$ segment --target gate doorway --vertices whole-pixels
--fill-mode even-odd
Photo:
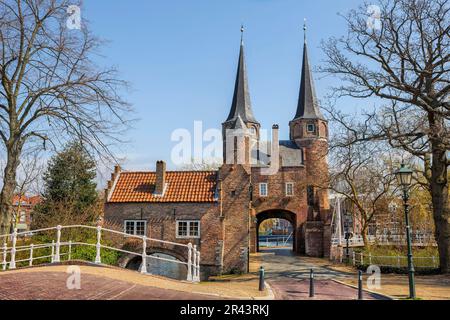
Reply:
[[[277,210],[273,210],[264,212],[257,215],[256,235],[257,239],[256,243],[257,253],[264,249],[286,249],[295,252],[297,247],[296,240],[296,215],[292,212]]]

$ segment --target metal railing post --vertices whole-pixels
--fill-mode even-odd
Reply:
[[[373,254],[369,253],[369,265],[372,265],[372,255]]]
[[[60,256],[61,232],[62,227],[59,224],[57,227],[57,234],[56,247],[55,254],[53,262],[55,263],[59,263],[60,261]]]
[[[30,247],[30,257],[29,266],[32,267],[33,265],[33,258],[34,244],[31,244]]]
[[[68,254],[68,261],[71,261],[72,247],[72,242],[70,239],[69,243]]]
[[[197,251],[197,277],[196,281],[199,282],[200,282],[201,278],[200,280],[200,251]]]
[[[360,260],[362,266],[363,264],[364,266],[364,256],[362,252],[361,253],[361,262]]]
[[[192,277],[192,243],[189,243],[188,246],[188,266],[187,277],[187,281],[188,281],[192,282],[193,278]]]
[[[357,265],[356,264],[356,256],[355,251],[353,251],[352,256],[353,262],[353,266]]]
[[[15,229],[13,234],[12,245],[11,252],[10,265],[9,269],[16,269],[16,265],[15,258],[16,252],[17,234],[17,229]]]
[[[4,242],[3,249],[3,263],[2,261],[3,266],[2,268],[4,272],[5,271],[7,267],[7,248],[8,250],[7,244],[8,243]]]
[[[195,244],[193,247],[193,282],[198,282],[197,275],[198,275],[197,266],[198,268],[197,264],[198,254],[197,247]]]
[[[51,263],[54,263],[54,254],[55,244],[54,240],[52,240],[51,253]]]
[[[101,232],[102,228],[103,227],[99,226],[97,228],[97,238],[96,249],[96,253],[95,264],[101,264]]]
[[[146,274],[147,272],[147,251],[146,253],[147,245],[147,238],[145,235],[142,240],[143,240],[143,248],[142,257],[141,272],[142,274]]]

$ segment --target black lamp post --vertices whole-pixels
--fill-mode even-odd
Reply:
[[[346,263],[349,264],[350,262],[350,243],[349,245],[350,240],[353,236],[353,233],[351,232],[350,225],[350,217],[347,212],[347,214],[345,216],[345,231],[346,249]]]
[[[403,191],[404,210],[405,214],[406,229],[408,252],[408,265],[409,283],[410,299],[415,299],[416,297],[415,289],[414,270],[412,249],[411,238],[411,233],[409,221],[409,203],[408,205],[409,195],[408,190],[411,185],[413,171],[407,167],[403,163],[400,169],[396,173],[398,184],[402,187]]]

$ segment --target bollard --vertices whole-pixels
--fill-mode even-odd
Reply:
[[[259,272],[259,291],[264,291],[265,289],[265,271],[263,266],[261,266]]]
[[[358,300],[363,300],[363,275],[362,271],[358,271]]]
[[[312,268],[310,271],[310,282],[309,297],[311,298],[315,297],[314,279],[314,271]]]

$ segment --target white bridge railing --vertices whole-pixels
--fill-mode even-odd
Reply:
[[[369,243],[376,243],[380,245],[395,245],[402,244],[406,243],[406,238],[402,235],[379,235],[375,236],[370,234],[367,238]],[[412,234],[412,246],[436,246],[435,238],[429,235],[416,235]],[[349,241],[349,246],[356,247],[360,246],[364,246],[363,236],[359,235],[354,235]],[[346,246],[347,240],[342,237],[333,236],[332,241],[332,245],[337,246]]]
[[[12,234],[0,235],[0,243],[3,241],[2,253],[3,257],[0,264],[3,271],[16,269],[18,263],[24,263],[28,262],[28,266],[33,266],[35,261],[50,259],[51,263],[60,263],[62,257],[67,257],[67,261],[70,261],[72,257],[72,248],[75,246],[87,246],[96,248],[95,264],[102,264],[101,253],[103,248],[104,249],[142,257],[141,274],[147,274],[147,259],[152,259],[184,265],[187,267],[187,281],[192,282],[200,282],[200,253],[196,245],[188,244],[183,244],[140,236],[126,234],[126,233],[104,228],[100,226],[96,227],[80,225],[72,225],[70,226],[60,226],[18,233],[16,229]],[[187,251],[187,262],[148,255],[147,250],[149,242],[154,242],[165,245],[170,245],[183,248]],[[136,239],[142,241],[142,253],[135,252],[102,244],[102,237],[105,233],[114,234],[130,239]],[[96,231],[96,244],[77,241],[61,241],[61,232],[68,229],[87,229]],[[52,243],[34,244],[19,246],[17,244],[19,237],[26,237],[50,231],[56,231],[56,239]],[[38,249],[46,249],[51,248],[51,255],[38,256],[35,254]],[[16,260],[17,253],[29,251],[29,254],[27,258]],[[67,252],[62,254],[61,250],[63,247],[67,247]],[[7,245],[10,241],[10,246]]]

